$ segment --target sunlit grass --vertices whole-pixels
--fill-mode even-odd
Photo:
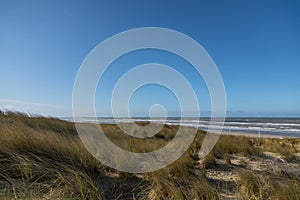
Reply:
[[[205,159],[199,160],[198,154],[206,132],[199,130],[195,139],[188,150],[175,162],[165,168],[151,173],[139,174],[130,174],[112,169],[100,163],[86,150],[77,134],[74,124],[54,118],[46,118],[38,116],[30,117],[24,114],[8,112],[6,113],[0,112],[0,199],[33,199],[37,198],[56,199],[174,199],[218,199],[219,197],[216,187],[206,177],[205,170],[218,165],[216,159],[223,159],[227,166],[231,166],[230,154],[240,154],[244,156],[260,156],[263,152],[268,151],[281,154],[287,161],[298,161],[297,155],[300,145],[299,139],[273,139],[251,138],[239,136],[222,136],[211,153]],[[240,180],[238,197],[242,199],[264,199],[270,197],[277,199],[299,199],[300,188],[298,180],[289,178],[284,181],[275,181],[264,175],[245,170],[239,173]],[[105,133],[112,142],[124,149],[133,152],[150,152],[161,148],[170,142],[175,135],[179,127],[166,125],[159,133],[152,137],[145,139],[134,138],[125,134],[115,125],[101,125]],[[117,157],[119,164],[130,161]]]

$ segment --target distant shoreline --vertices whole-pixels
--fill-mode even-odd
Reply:
[[[279,139],[288,138],[296,138],[298,137],[286,136],[279,135],[267,134],[252,133],[240,132],[236,132],[222,131],[222,134],[221,135],[239,136],[243,136],[253,138],[275,138]]]
[[[300,119],[296,118],[226,118],[224,122],[216,119],[211,121],[210,118],[168,118],[167,119],[161,118],[98,118],[97,119],[88,117],[80,118],[73,119],[69,118],[64,120],[88,123],[108,124],[125,123],[144,122],[148,123],[148,122],[161,124],[185,126],[198,128],[200,130],[214,132],[214,130],[222,130],[223,134],[229,135],[245,135],[251,137],[283,138],[287,137],[292,138],[300,138]]]

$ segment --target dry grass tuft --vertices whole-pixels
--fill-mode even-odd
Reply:
[[[255,173],[250,171],[243,171],[239,173],[240,177],[240,187],[239,198],[242,199],[279,199],[294,200],[300,198],[300,183],[295,180],[290,180],[288,179],[284,181],[279,181],[275,179],[273,180],[269,178],[262,174]]]

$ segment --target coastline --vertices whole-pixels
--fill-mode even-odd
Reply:
[[[228,118],[225,122],[225,124],[217,122],[217,121],[211,124],[209,119],[183,119],[171,118],[164,120],[159,118],[155,119],[133,118],[135,119],[118,118],[117,123],[155,123],[169,125],[177,125],[197,128],[200,130],[214,132],[214,130],[223,130],[223,135],[245,135],[251,137],[284,138],[300,138],[300,119],[268,118]],[[89,118],[84,118],[80,119],[65,119],[68,121],[72,121],[92,123],[107,124],[116,124],[115,119],[111,118],[98,118],[97,120]]]
[[[34,199],[46,198],[52,199],[102,199],[103,195],[107,199],[114,199],[116,195],[123,199],[132,199],[136,197],[149,200],[162,199],[244,199],[260,197],[255,194],[257,190],[273,199],[297,199],[300,195],[300,138],[268,139],[267,138],[278,138],[279,136],[238,132],[228,132],[224,131],[212,150],[206,157],[200,159],[199,154],[206,132],[198,129],[198,133],[187,151],[179,158],[170,165],[153,172],[134,174],[121,171],[106,165],[92,155],[82,143],[75,128],[74,123],[53,118],[33,117],[18,113],[0,113],[0,143],[3,144],[0,149],[0,156],[2,160],[0,167],[0,184],[2,191],[0,195],[0,199],[11,199],[11,197]],[[152,152],[162,148],[170,143],[178,131],[178,125],[167,125],[157,134],[150,138],[144,139],[128,136],[115,124],[101,124],[104,134],[116,145],[129,152],[139,153]],[[112,155],[112,162],[119,166],[128,165],[128,160],[118,154]],[[185,127],[186,134],[190,133],[191,129],[195,132],[195,127]],[[162,157],[157,157],[152,161],[157,162],[164,161]],[[145,122],[139,122],[141,126],[148,124]],[[289,196],[283,191],[290,191]],[[128,123],[127,129],[133,123]],[[235,137],[225,137],[231,134]],[[251,191],[255,185],[255,191]],[[185,194],[190,195],[183,198]],[[250,191],[251,197],[247,191]]]
[[[254,133],[240,132],[236,132],[222,131],[222,134],[221,135],[239,136],[243,136],[253,138],[274,138],[278,139],[291,138],[295,138],[297,137],[287,136],[278,135],[268,134]]]

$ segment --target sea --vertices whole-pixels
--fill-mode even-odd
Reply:
[[[300,118],[225,118],[224,124],[219,118],[214,119],[206,118],[169,118],[165,119],[159,118],[129,118],[99,118],[95,119],[86,117],[84,118],[78,118],[74,119],[69,118],[65,120],[77,122],[83,122],[105,124],[127,123],[136,122],[150,122],[161,123],[171,125],[178,125],[195,127],[202,130],[218,130],[222,129],[223,132],[228,134],[232,133],[247,134],[247,135],[251,134],[254,136],[258,136],[262,135],[266,136],[283,137],[295,137],[300,138]]]

